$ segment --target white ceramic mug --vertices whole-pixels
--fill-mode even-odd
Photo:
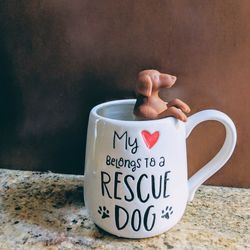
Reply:
[[[199,112],[189,117],[186,123],[171,117],[155,120],[137,121],[133,115],[133,108],[136,100],[119,100],[101,104],[93,108],[90,113],[87,138],[84,185],[84,192],[85,204],[90,216],[96,225],[110,233],[118,236],[130,238],[139,238],[150,237],[164,232],[172,227],[181,219],[188,201],[192,200],[195,192],[200,185],[222,167],[230,157],[235,147],[236,141],[236,129],[231,119],[224,113],[214,110],[207,110]],[[187,173],[186,139],[197,124],[209,120],[215,120],[220,122],[226,127],[226,138],[223,146],[214,158],[188,180]]]

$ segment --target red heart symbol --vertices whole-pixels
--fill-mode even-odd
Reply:
[[[159,131],[155,131],[155,132],[151,134],[151,133],[145,130],[144,129],[141,133],[145,143],[148,148],[151,149],[156,143],[159,137]]]

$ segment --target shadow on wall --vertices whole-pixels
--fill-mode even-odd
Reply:
[[[32,97],[28,100],[23,100],[29,91],[31,95],[40,96],[36,92],[36,87],[30,90],[20,87],[12,77],[16,74],[9,72],[13,67],[5,61],[2,68],[7,67],[7,69],[1,77],[1,85],[0,100],[1,104],[0,143],[0,160],[2,168],[19,169],[46,170],[50,170],[58,172],[83,174],[86,135],[88,116],[89,112],[93,106],[107,100],[123,98],[131,94],[125,91],[122,93],[117,90],[114,80],[110,76],[98,75],[98,73],[89,71],[83,73],[83,77],[75,87],[69,90],[64,86],[44,86],[47,92],[46,97],[34,99]],[[45,90],[38,87],[41,91]]]
[[[3,38],[3,36],[0,36],[0,163],[1,167],[4,167],[3,161],[5,152],[13,148],[13,145],[17,145],[20,143],[17,139],[17,135],[18,127],[22,119],[22,113],[23,109],[22,102],[21,91],[15,78],[15,74],[13,70],[13,66],[10,57],[5,49]]]

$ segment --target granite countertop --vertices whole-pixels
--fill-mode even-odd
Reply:
[[[229,249],[250,249],[250,189],[244,189],[206,186],[201,186],[192,202],[188,204],[185,215],[179,223],[169,231],[156,237],[138,240],[133,240],[118,238],[98,229],[90,219],[84,206],[82,181],[82,176],[55,174],[50,172],[46,173],[24,171],[2,170],[0,172],[0,250],[11,249],[115,249]]]

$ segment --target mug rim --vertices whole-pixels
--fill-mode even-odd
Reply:
[[[93,107],[91,111],[90,112],[96,119],[101,120],[107,121],[107,122],[119,124],[123,123],[135,124],[139,123],[142,124],[159,123],[175,121],[178,122],[183,123],[183,122],[173,117],[167,117],[158,119],[148,120],[123,120],[119,119],[111,118],[98,114],[98,111],[99,109],[114,105],[121,104],[135,104],[136,100],[137,99],[121,99],[119,100],[115,100],[104,102]]]

